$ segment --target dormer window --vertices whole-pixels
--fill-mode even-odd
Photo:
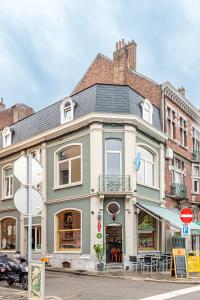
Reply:
[[[7,128],[4,128],[2,132],[3,140],[3,148],[10,146],[12,142],[12,132],[10,128],[9,127],[5,127]]]
[[[147,122],[151,124],[152,124],[152,123],[153,107],[151,103],[148,99],[145,99],[144,102],[141,103],[142,111],[142,118]]]
[[[74,111],[75,101],[74,103],[70,97],[65,97],[67,98],[64,98],[62,102],[60,107],[61,113],[61,124],[68,122],[74,119]]]

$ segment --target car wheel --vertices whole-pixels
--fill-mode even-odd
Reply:
[[[26,275],[24,275],[22,279],[22,287],[24,290],[28,290],[28,276]]]

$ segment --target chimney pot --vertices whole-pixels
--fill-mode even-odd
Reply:
[[[121,41],[119,41],[119,49],[121,49]]]
[[[122,47],[126,46],[125,45],[124,39],[122,39]]]
[[[185,95],[185,89],[182,85],[182,87],[178,88],[178,90],[184,97]]]
[[[118,50],[118,42],[116,42],[116,50]]]

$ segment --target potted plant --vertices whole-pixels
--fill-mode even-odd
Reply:
[[[97,267],[98,271],[103,271],[104,267],[103,259],[104,253],[104,245],[102,244],[98,244],[94,245],[94,248],[98,262]]]

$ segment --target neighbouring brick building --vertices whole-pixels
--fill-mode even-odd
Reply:
[[[166,203],[167,207],[179,213],[181,209],[186,206],[191,207],[194,213],[194,222],[200,222],[200,175],[199,171],[200,155],[200,111],[192,105],[186,98],[184,88],[177,89],[168,82],[163,84],[159,84],[136,71],[136,44],[134,40],[126,44],[123,40],[116,43],[116,49],[113,53],[113,58],[111,59],[101,54],[98,54],[86,72],[81,80],[75,88],[72,94],[82,90],[96,83],[103,83],[127,85],[131,87],[144,97],[148,99],[161,110],[162,129],[168,135],[168,140],[166,143],[166,164],[165,169],[166,173],[166,195],[163,199]],[[192,246],[193,249],[200,249],[200,239],[195,236],[188,243],[188,247]],[[196,232],[198,236],[200,232]],[[180,235],[180,231],[177,235]]]
[[[20,120],[25,118],[34,113],[33,109],[30,107],[24,104],[18,103],[9,108],[6,108],[6,106],[3,101],[3,98],[1,98],[0,103],[0,130],[4,129],[5,127],[10,125]]]

